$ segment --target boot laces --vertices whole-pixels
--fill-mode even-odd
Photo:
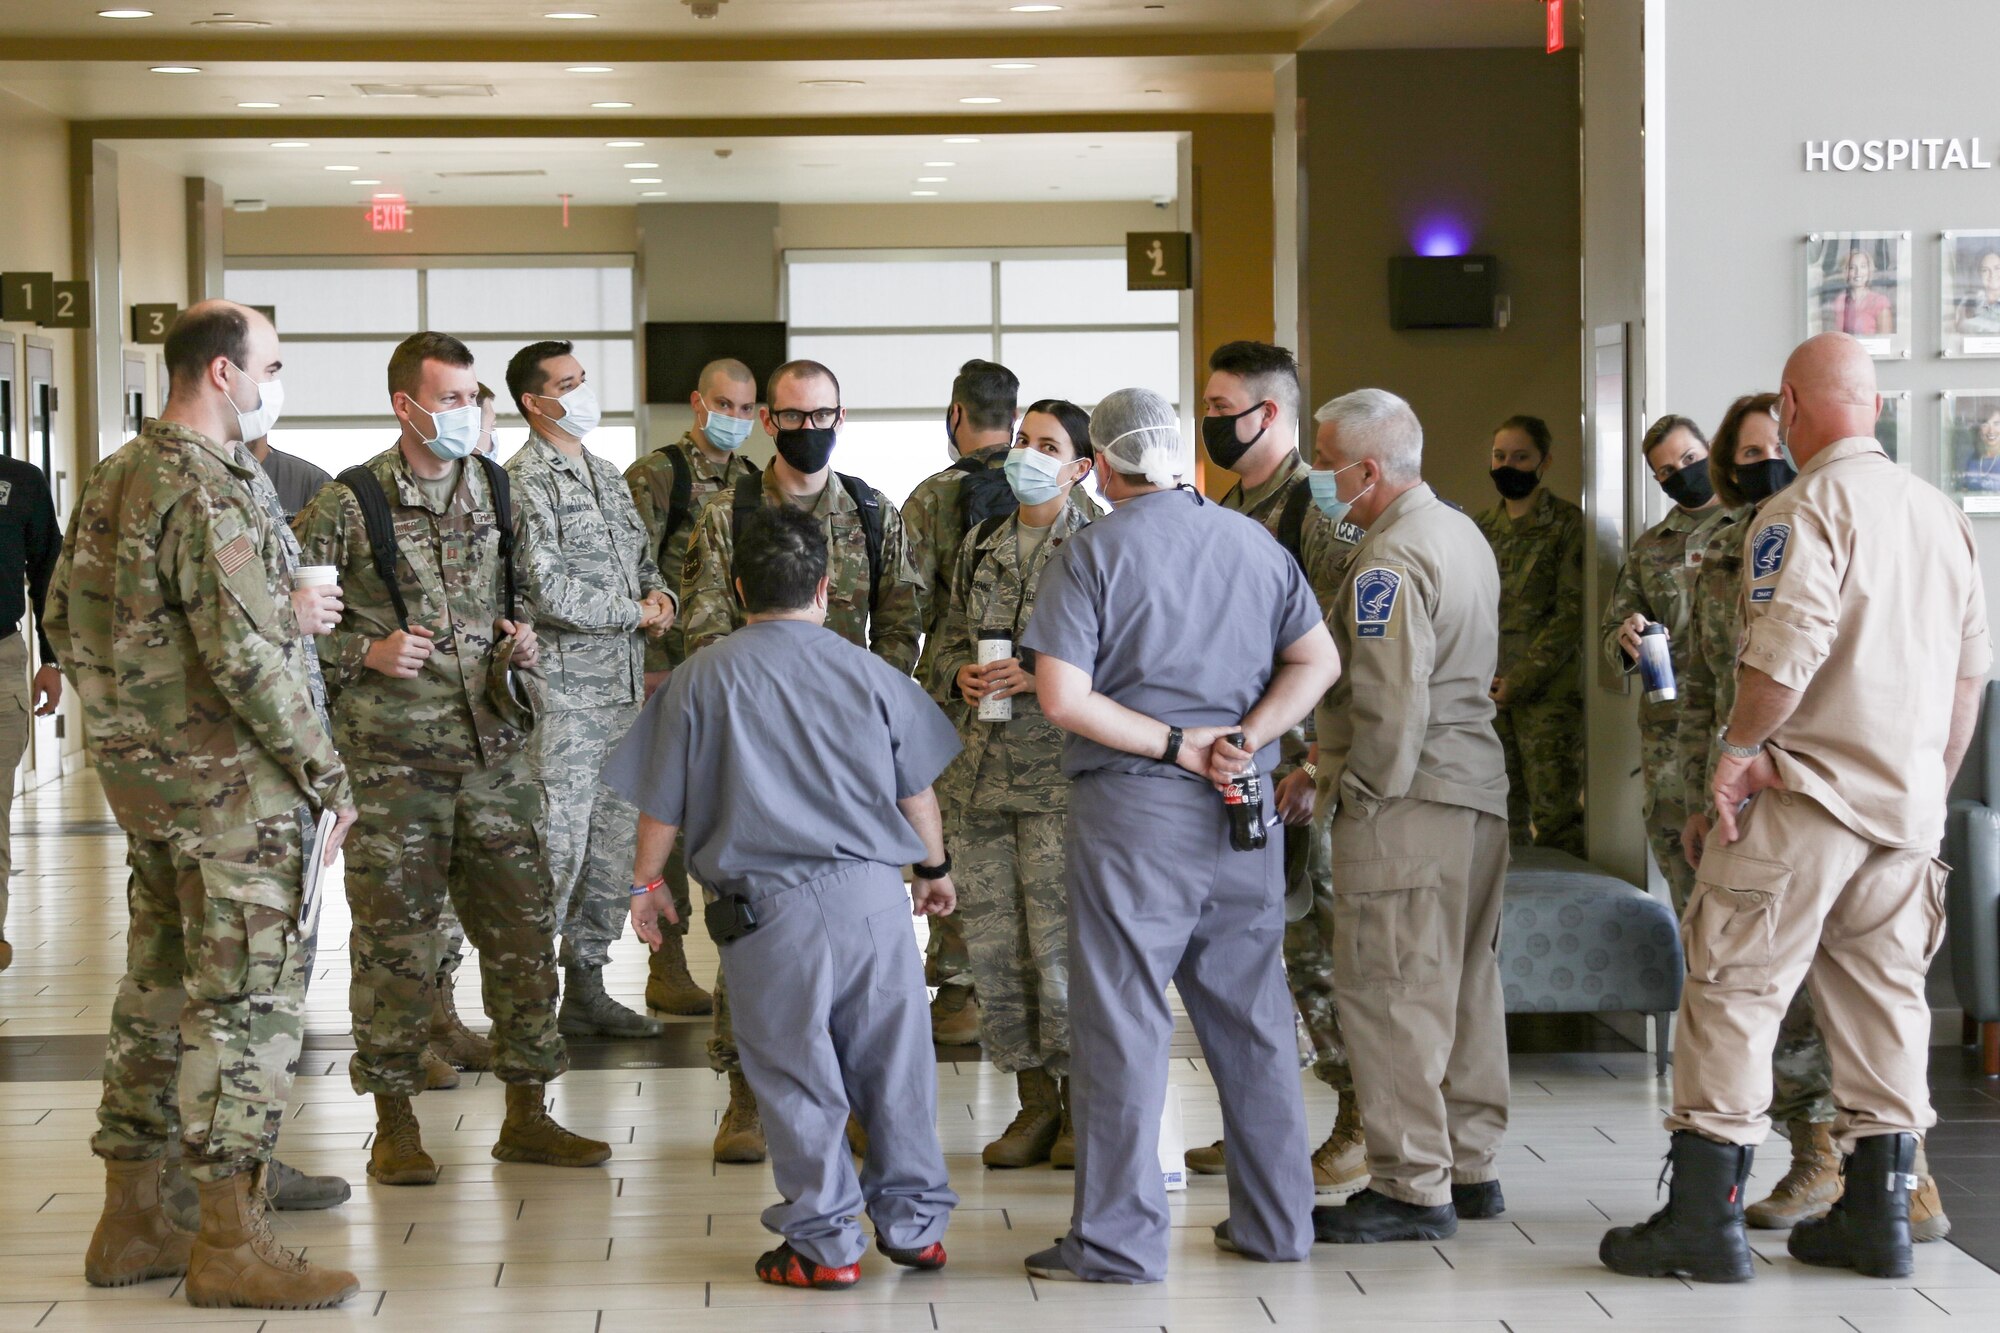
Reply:
[[[302,1257],[284,1246],[277,1238],[271,1224],[267,1177],[261,1173],[252,1188],[250,1228],[250,1244],[254,1253],[267,1264],[291,1273],[301,1273],[307,1271],[308,1263]]]
[[[413,1156],[422,1153],[420,1125],[413,1113],[405,1107],[400,1107],[392,1115],[384,1130],[392,1146],[400,1155]]]

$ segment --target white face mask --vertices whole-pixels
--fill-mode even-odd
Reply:
[[[429,417],[435,434],[432,438],[419,437],[439,459],[449,461],[463,459],[473,451],[480,434],[481,409],[475,404],[433,413],[406,395],[411,407]]]
[[[563,408],[563,416],[550,420],[573,439],[580,440],[592,433],[600,424],[602,413],[593,387],[587,382],[559,397],[551,397],[547,395],[533,395],[546,402],[553,401]]]
[[[283,402],[282,381],[275,379],[267,382],[249,381],[258,389],[258,403],[253,409],[246,411],[236,407],[232,397],[231,404],[238,418],[240,437],[245,444],[264,439],[275,425],[281,414]],[[248,379],[249,373],[231,363],[231,367]]]

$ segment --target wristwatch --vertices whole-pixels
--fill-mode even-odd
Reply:
[[[1182,729],[1178,727],[1170,727],[1166,745],[1161,758],[1162,762],[1172,764],[1177,762],[1177,757],[1182,745],[1184,737]]]
[[[911,867],[913,875],[917,878],[927,880],[936,880],[948,877],[952,867],[952,859],[948,849],[942,861],[934,865],[915,864]]]
[[[1316,782],[1318,773],[1317,765],[1309,761],[1300,761],[1297,768],[1306,774],[1308,778]]]
[[[1740,759],[1755,759],[1765,750],[1763,742],[1753,746],[1744,746],[1733,744],[1728,740],[1728,726],[1726,722],[1718,731],[1718,742],[1723,754]]]

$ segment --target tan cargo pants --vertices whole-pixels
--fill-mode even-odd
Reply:
[[[1497,952],[1509,839],[1507,820],[1469,808],[1405,798],[1387,803],[1371,816],[1343,806],[1333,821],[1334,982],[1363,1122],[1373,1190],[1403,1202],[1433,1207],[1451,1202],[1450,1186],[1495,1180],[1495,1156],[1509,1117],[1509,1070]]]
[[[1936,1120],[1928,1099],[1927,1066],[1931,1018],[1924,987],[1928,964],[1943,939],[1946,867],[1930,850],[1881,847],[1849,829],[1809,797],[1771,789],[1758,795],[1739,823],[1743,836],[1727,848],[1709,841],[1681,927],[1689,971],[1679,1012],[1670,1131],[1688,1129],[1727,1143],[1756,1145],[1768,1136],[1772,1054],[1789,1001],[1801,983],[1808,984],[1831,1060],[1836,1139],[1849,1152],[1860,1137],[1897,1132],[1924,1133]]]
[[[27,648],[24,634],[18,632],[0,640],[0,938],[4,938],[9,898],[8,879],[11,874],[11,807],[15,796],[17,768],[26,750],[31,729],[31,689],[28,676]]]

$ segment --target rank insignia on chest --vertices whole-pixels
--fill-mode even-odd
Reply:
[[[232,576],[255,556],[255,550],[246,534],[240,534],[217,550],[216,557],[218,565],[225,576]]]
[[[1362,571],[1354,580],[1356,637],[1390,638],[1390,628],[1402,576],[1396,571],[1381,566]]]
[[[1753,582],[1761,582],[1775,577],[1781,572],[1792,528],[1788,523],[1772,523],[1758,530],[1751,543],[1751,574]],[[1752,602],[1767,602],[1772,600],[1775,589],[1770,587],[1754,588],[1751,594]]]

